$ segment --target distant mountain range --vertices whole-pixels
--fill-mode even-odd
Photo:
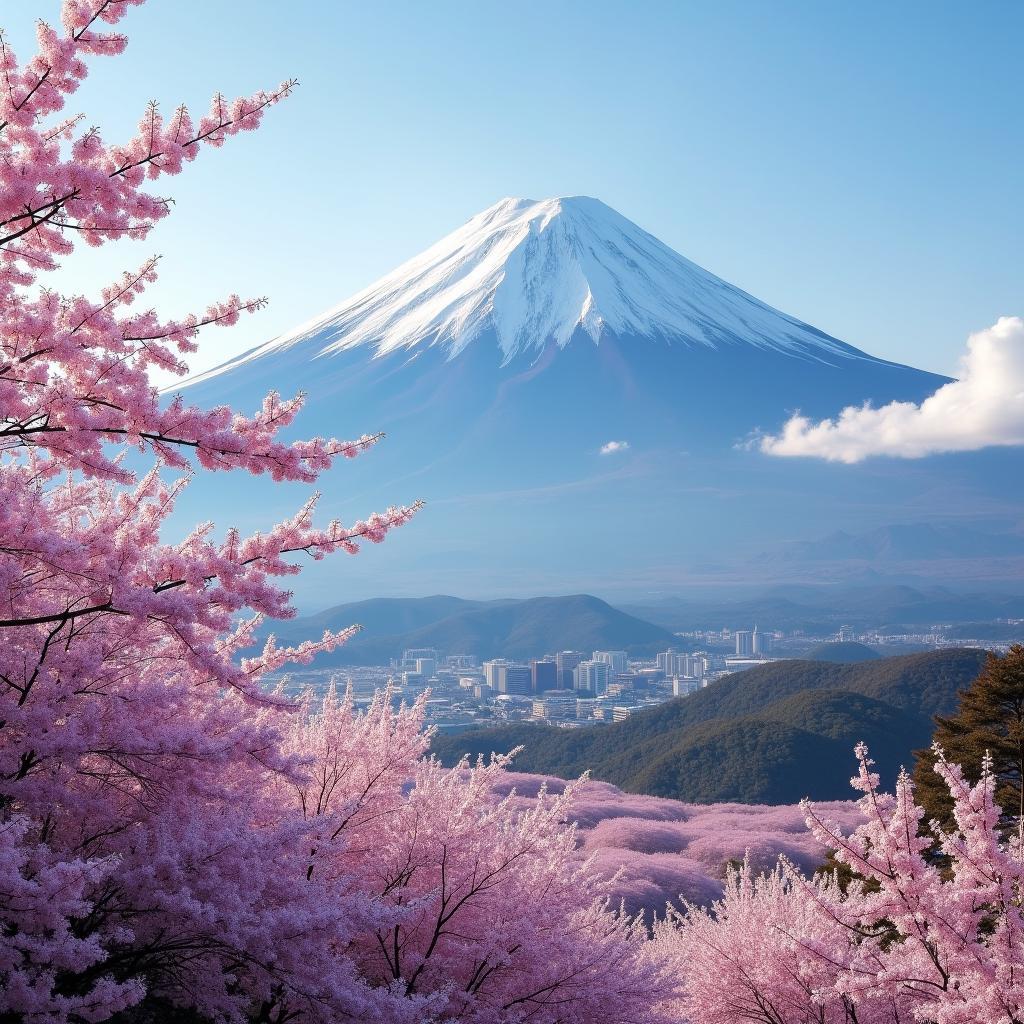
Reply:
[[[887,586],[856,588],[779,588],[759,597],[730,602],[674,598],[618,608],[591,594],[481,601],[443,595],[418,598],[391,597],[336,605],[315,614],[265,624],[261,635],[274,633],[281,643],[297,643],[352,624],[361,624],[364,630],[344,647],[316,659],[319,667],[360,664],[385,664],[411,647],[433,647],[446,654],[469,654],[478,658],[505,657],[524,659],[559,650],[621,649],[640,657],[669,648],[684,650],[689,644],[674,633],[697,629],[748,628],[757,623],[764,629],[802,629],[817,635],[835,633],[841,625],[917,630],[939,623],[966,623],[951,633],[969,639],[1002,640],[1024,638],[1024,629],[992,623],[998,617],[1024,617],[1024,597],[985,594],[961,595],[937,588],[923,591],[908,587]],[[861,644],[827,644],[805,657],[836,661],[874,654]]]
[[[446,654],[468,654],[480,658],[498,657],[527,658],[561,650],[621,649],[636,655],[644,655],[673,646],[681,650],[680,641],[667,630],[621,611],[588,594],[559,597],[543,597],[521,600],[471,601],[449,596],[378,599],[335,606],[315,615],[269,624],[265,632],[273,632],[281,642],[291,643],[320,636],[325,629],[337,630],[358,622],[365,630],[342,648],[317,658],[317,667],[352,664],[384,664],[411,648],[435,648]]]
[[[916,523],[888,525],[855,534],[837,530],[818,540],[792,542],[781,547],[775,555],[784,562],[858,561],[890,564],[934,560],[988,558],[1016,558],[1024,555],[1024,536],[1018,533],[988,531],[957,524]]]
[[[816,419],[865,402],[921,401],[948,379],[872,356],[767,304],[698,266],[597,199],[572,197],[542,200],[508,199],[495,204],[372,285],[309,321],[186,384],[189,400],[254,410],[267,390],[307,394],[307,405],[289,433],[349,437],[384,429],[387,443],[322,478],[323,512],[350,521],[388,504],[426,498],[426,512],[387,544],[352,562],[315,564],[298,582],[305,605],[389,591],[526,594],[592,590],[616,598],[701,584],[742,585],[779,578],[836,580],[866,570],[950,581],[1012,579],[1024,566],[1019,539],[1012,536],[1024,493],[1013,451],[986,451],[897,463],[882,458],[851,467],[769,457],[747,442],[758,430],[775,431],[795,409]],[[254,529],[297,508],[307,489],[203,474],[178,501],[182,523],[209,518]],[[1000,541],[979,538],[995,520],[1008,524]],[[928,532],[938,509],[950,524]]]
[[[819,800],[848,799],[853,745],[862,740],[868,743],[886,785],[891,785],[900,767],[912,765],[913,751],[930,743],[933,714],[947,714],[956,707],[957,693],[977,675],[986,657],[981,650],[959,649],[845,664],[816,661],[783,661],[731,675],[690,696],[636,714],[621,723],[569,731],[527,723],[435,737],[432,749],[448,764],[454,763],[465,753],[473,755],[524,747],[515,764],[519,770],[573,778],[585,772],[633,792],[697,802],[792,803],[806,796]]]
[[[729,600],[718,596],[701,599],[672,597],[623,604],[623,610],[674,631],[717,629],[742,623],[757,623],[768,629],[802,629],[812,633],[835,633],[841,625],[890,628],[894,631],[920,631],[935,624],[977,622],[1002,618],[1024,618],[1024,593],[962,592],[943,587],[916,587],[889,584],[856,586],[831,585],[777,586],[753,597]]]

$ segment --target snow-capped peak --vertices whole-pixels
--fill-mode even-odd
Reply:
[[[607,332],[621,338],[643,338],[706,347],[749,344],[813,358],[856,357],[861,353],[778,311],[692,263],[597,199],[578,197],[537,200],[506,198],[486,209],[440,241],[335,308],[243,357],[244,361],[305,342],[315,347],[317,356],[367,344],[377,356],[422,345],[441,345],[453,356],[487,332],[497,339],[504,362],[521,353],[538,352],[551,343],[564,347],[575,336],[586,335],[597,344]]]

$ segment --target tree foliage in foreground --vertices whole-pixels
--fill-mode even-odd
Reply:
[[[553,1022],[658,1020],[651,999],[664,988],[659,967],[642,955],[644,933],[603,907],[604,890],[577,859],[566,798],[540,795],[525,812],[492,795],[506,761],[445,769],[425,758],[420,707],[394,712],[383,698],[362,716],[334,698],[298,706],[260,688],[264,673],[343,643],[351,631],[243,656],[262,617],[293,614],[278,578],[299,571],[291,556],[351,552],[409,520],[415,508],[393,508],[350,526],[314,524],[315,501],[266,533],[217,539],[207,524],[172,545],[159,534],[192,469],[239,471],[310,483],[338,458],[356,456],[378,439],[279,441],[302,404],[270,394],[253,416],[159,400],[148,373],[155,368],[180,374],[200,328],[233,323],[262,304],[232,296],[180,321],[139,307],[157,269],[154,259],[110,285],[99,296],[63,295],[39,285],[77,245],[144,238],[171,206],[146,187],[258,122],[293,86],[230,101],[219,95],[197,120],[182,106],[167,119],[151,104],[134,139],[115,145],[61,112],[95,56],[120,54],[126,39],[110,28],[142,0],[64,0],[61,28],[38,25],[39,52],[22,66],[4,39],[0,52],[0,1020],[47,1024],[183,1017],[231,1022],[464,1020]],[[153,468],[138,480],[121,456],[132,449]]]
[[[934,740],[952,761],[960,765],[966,777],[975,783],[980,777],[987,757],[994,780],[996,800],[1004,810],[1003,828],[1016,831],[1024,814],[1024,645],[1014,645],[1004,656],[989,654],[979,675],[961,694],[958,709],[952,715],[936,717]],[[936,758],[932,749],[917,752],[915,780],[919,799],[930,819],[934,818],[948,826],[952,821],[952,802],[948,790],[932,770]]]
[[[937,748],[935,769],[951,796],[955,827],[938,833],[938,846],[951,868],[945,873],[928,854],[935,841],[922,825],[924,811],[915,801],[911,778],[902,773],[893,796],[882,792],[865,748],[860,746],[857,778],[863,823],[848,835],[805,805],[810,830],[853,876],[845,887],[835,875],[821,874],[810,880],[784,860],[774,873],[756,877],[748,865],[730,873],[724,898],[710,908],[691,907],[658,928],[655,944],[661,957],[676,964],[685,992],[673,1007],[682,1019],[709,1024],[734,1024],[738,1021],[786,1024],[1018,1024],[1024,1021],[1024,862],[1018,837],[1004,843],[999,830],[1001,811],[995,800],[996,780],[988,764],[973,787]]]

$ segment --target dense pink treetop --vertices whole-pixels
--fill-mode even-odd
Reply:
[[[740,1020],[779,1024],[1018,1024],[1024,1021],[1024,860],[1018,835],[1007,844],[1001,840],[993,777],[987,771],[975,787],[966,783],[959,768],[938,755],[936,768],[953,797],[957,830],[948,834],[931,822],[933,837],[922,827],[923,810],[915,803],[911,778],[902,773],[894,795],[881,793],[866,750],[862,745],[854,785],[861,793],[862,824],[848,835],[806,805],[809,830],[854,874],[845,891],[835,874],[823,873],[809,879],[784,860],[774,873],[756,878],[749,864],[731,874],[722,900],[709,909],[692,906],[659,929],[653,954],[676,960],[685,992],[674,1008],[682,1017],[705,1024],[730,1024]]]
[[[773,869],[780,855],[807,872],[822,864],[826,848],[808,831],[800,805],[693,804],[664,798],[625,793],[608,782],[590,780],[574,786],[571,816],[577,824],[577,842],[590,859],[594,870],[611,880],[615,900],[622,900],[630,913],[644,913],[649,921],[665,915],[666,905],[678,907],[685,903],[706,905],[721,897],[728,864],[747,858],[754,873]],[[505,796],[514,789],[517,799],[525,803],[543,788],[552,793],[561,793],[567,783],[559,778],[509,771],[495,783],[495,790]],[[832,801],[818,807],[844,828],[854,829],[861,818],[856,802]]]
[[[147,107],[135,138],[113,145],[63,110],[95,56],[120,54],[126,39],[112,29],[138,0],[64,0],[60,29],[39,24],[37,54],[22,65],[0,35],[0,1019],[51,1023],[168,1018],[186,1010],[202,1019],[283,1024],[288,1021],[655,1021],[651,993],[667,989],[663,970],[644,957],[637,927],[603,907],[604,891],[577,857],[563,798],[538,797],[529,811],[498,800],[488,787],[505,763],[446,771],[426,760],[421,706],[396,712],[384,696],[362,716],[344,699],[296,704],[260,685],[265,674],[345,642],[347,630],[281,650],[271,640],[247,657],[262,618],[293,614],[282,579],[298,571],[297,557],[354,551],[409,520],[417,506],[392,508],[356,523],[316,525],[314,498],[286,522],[248,538],[203,524],[175,544],[160,536],[180,492],[196,470],[234,470],[303,482],[374,445],[378,436],[285,442],[278,437],[301,409],[301,397],[269,396],[251,416],[160,399],[149,375],[156,368],[181,374],[202,327],[232,324],[262,304],[233,295],[177,322],[139,305],[157,270],[154,259],[92,296],[58,294],[43,282],[75,245],[144,238],[171,207],[150,189],[200,153],[256,126],[294,85],[232,101],[218,94],[203,117]]]
[[[646,956],[646,931],[639,922],[607,911],[607,884],[577,852],[576,830],[568,825],[576,786],[552,796],[542,789],[535,797],[497,796],[507,777],[508,756],[448,769],[422,756],[430,739],[422,730],[423,701],[394,713],[388,694],[379,694],[366,712],[356,715],[350,695],[340,701],[331,693],[295,721],[287,739],[289,748],[314,759],[306,780],[292,788],[292,798],[312,827],[307,877],[327,879],[367,902],[370,925],[354,939],[351,952],[365,978],[377,987],[424,1000],[440,1020],[566,1022],[660,1020],[653,994],[670,990],[665,967]]]

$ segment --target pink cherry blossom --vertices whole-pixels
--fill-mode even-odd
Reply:
[[[343,644],[357,626],[286,647],[253,644],[261,622],[295,614],[283,583],[306,559],[356,551],[409,521],[420,505],[396,506],[349,524],[318,524],[315,495],[288,520],[250,537],[202,523],[180,540],[167,541],[165,526],[191,473],[222,469],[311,484],[338,460],[362,454],[381,438],[279,440],[302,408],[302,396],[270,396],[247,414],[159,398],[150,371],[182,373],[201,329],[231,325],[264,303],[231,295],[182,320],[168,319],[141,304],[158,271],[154,258],[94,296],[61,294],[43,283],[74,247],[145,238],[172,207],[154,188],[209,148],[257,126],[295,83],[234,101],[217,94],[204,115],[146,107],[134,138],[114,145],[65,109],[94,58],[122,53],[127,39],[113,28],[140,0],[65,0],[59,28],[40,23],[36,56],[20,64],[4,35],[0,43],[0,1019],[50,1024],[165,1018],[175,1006],[201,1020],[263,1024],[349,1021],[612,1022],[665,1020],[655,1003],[675,989],[665,967],[648,959],[643,926],[606,903],[610,888],[579,854],[567,819],[571,794],[538,796],[526,807],[491,791],[507,761],[447,771],[425,757],[422,705],[395,711],[387,694],[359,714],[349,698],[294,702],[264,686],[265,675]]]
[[[684,993],[671,1007],[681,1018],[713,1024],[745,1020],[776,1024],[1017,1024],[1024,1019],[1024,910],[1024,862],[1018,837],[1004,844],[998,828],[1001,813],[993,798],[994,778],[986,772],[975,787],[939,754],[936,768],[954,797],[957,831],[948,834],[932,824],[937,841],[925,830],[909,776],[901,774],[894,795],[881,793],[866,748],[860,746],[854,787],[861,791],[861,824],[848,834],[808,804],[805,808],[809,829],[854,875],[845,892],[834,875],[822,872],[810,879],[784,859],[772,874],[757,876],[749,863],[730,873],[723,898],[710,908],[691,905],[658,928],[650,955],[677,962]]]

